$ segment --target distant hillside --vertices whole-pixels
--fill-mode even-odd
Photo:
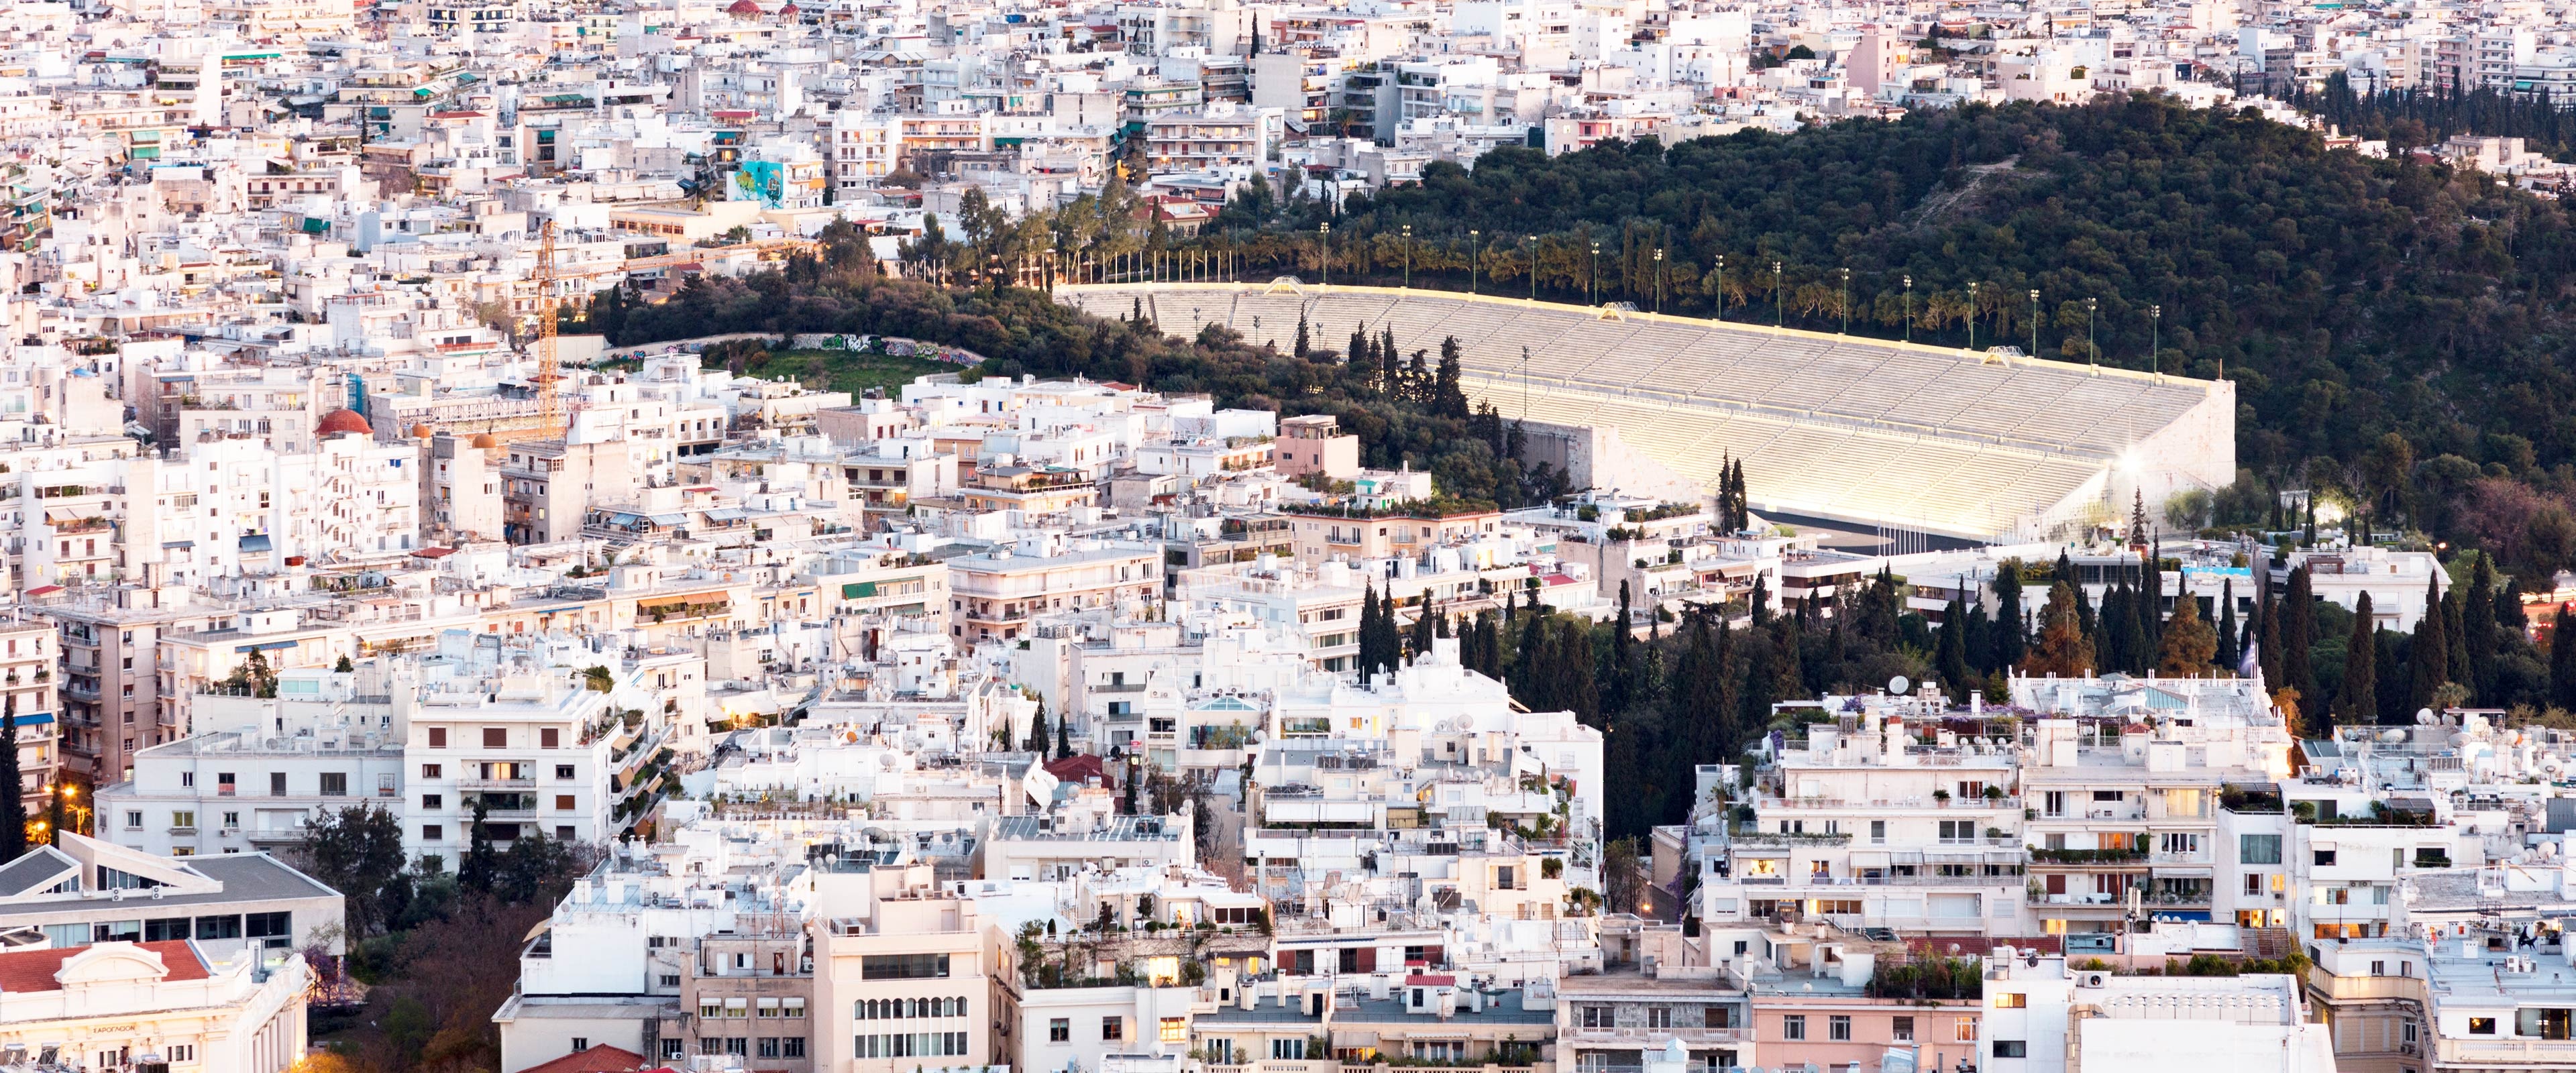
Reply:
[[[2240,113],[2194,110],[2142,96],[2078,107],[1975,107],[1813,127],[1788,136],[1753,132],[1671,146],[1617,143],[1551,159],[1525,148],[1488,153],[1473,171],[1435,164],[1418,187],[1394,189],[1333,217],[1334,278],[1392,282],[1402,274],[1409,223],[1414,285],[1468,286],[1469,231],[1481,232],[1476,285],[1494,293],[1527,293],[1533,235],[1542,294],[1587,300],[1597,242],[1601,299],[1655,304],[1660,246],[1663,308],[1706,316],[1717,308],[1722,254],[1725,315],[1823,329],[1901,335],[1910,274],[1915,340],[1966,343],[1970,283],[1976,283],[1976,345],[2032,346],[2032,288],[2040,291],[2041,351],[2084,361],[2089,331],[2103,363],[2146,369],[2160,305],[2162,368],[2238,381],[2244,405],[2239,458],[2263,485],[2316,486],[2447,533],[2467,524],[2451,511],[2482,471],[2525,478],[2551,494],[2566,492],[2576,448],[2576,377],[2564,363],[2572,247],[2566,210],[2479,176],[2325,150],[2318,136]],[[1321,205],[1237,203],[1205,243],[1238,250],[1250,274],[1314,270]],[[2219,497],[2237,521],[2268,494]]]

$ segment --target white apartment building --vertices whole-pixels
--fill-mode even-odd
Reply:
[[[136,1069],[157,1061],[167,1067],[278,1073],[300,1062],[306,1055],[305,991],[310,978],[301,957],[271,959],[254,950],[219,958],[188,941],[111,942],[75,948],[0,952],[0,976],[28,983],[0,995],[0,1047],[36,1060],[93,1069]]]
[[[275,698],[213,693],[197,697],[193,707],[196,733],[136,752],[132,778],[98,790],[98,832],[124,845],[154,853],[182,856],[285,850],[304,841],[309,823],[332,811],[371,807],[405,818],[403,724],[413,705],[411,684],[372,662],[363,674],[308,668],[280,673]]]
[[[2156,1073],[2182,1067],[2277,1073],[2332,1073],[2337,1069],[2329,1026],[2311,1021],[2300,979],[2275,973],[2209,977],[2135,976],[2071,968],[2065,955],[2021,957],[1998,954],[1987,971],[1977,1070],[1999,1073]]]

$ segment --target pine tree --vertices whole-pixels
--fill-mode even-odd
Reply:
[[[2148,523],[2143,501],[2143,489],[2133,489],[2133,507],[2128,536],[2128,542],[2133,548],[2144,549],[2148,539]]]
[[[1309,324],[1301,311],[1296,327],[1293,354],[1300,361],[1311,360],[1312,354]]]
[[[1993,586],[1997,608],[1990,633],[1991,651],[1987,665],[1992,668],[2014,667],[2020,663],[2026,647],[2027,633],[2023,618],[2023,592],[2018,561],[2006,561],[1998,571]]]
[[[2202,616],[2197,598],[2185,593],[2177,598],[2175,612],[2159,641],[2158,671],[2163,674],[2188,677],[2209,675],[2218,647],[2217,633]]]
[[[1435,379],[1432,409],[1436,414],[1464,419],[1469,415],[1468,401],[1463,391],[1462,371],[1462,349],[1454,336],[1443,338]]]
[[[2334,711],[2338,721],[2347,724],[2369,724],[2378,721],[2379,703],[2376,693],[2377,680],[2375,623],[2369,594],[2365,591],[2360,595],[2355,609],[2352,633],[2348,646],[2344,677]]]
[[[493,886],[498,857],[490,841],[486,820],[488,809],[484,800],[478,797],[473,805],[469,833],[469,845],[461,860],[458,878],[459,885],[469,891],[489,893]]]
[[[2451,678],[2448,660],[2451,646],[2446,633],[2447,618],[2440,595],[2437,576],[2428,579],[2423,612],[2410,645],[2409,696],[2410,706],[2418,709],[2430,706],[2434,690]]]
[[[2076,604],[2076,589],[2070,582],[2061,580],[2052,584],[2048,602],[2041,614],[2041,629],[2038,641],[2025,658],[2023,668],[2025,674],[2039,676],[2080,677],[2090,673],[2095,664],[2095,654],[2091,641],[2085,636]]]

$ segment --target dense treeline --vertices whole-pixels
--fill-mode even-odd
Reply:
[[[2465,134],[2526,139],[2526,148],[2563,160],[2576,151],[2576,115],[2569,112],[2569,101],[2546,94],[2507,93],[2493,88],[2415,87],[2392,89],[2374,84],[2356,85],[2349,74],[2330,75],[2320,90],[2310,91],[2303,87],[2283,87],[2279,94],[2284,100],[2336,126],[2342,133],[2387,142],[2392,153],[2439,144],[2451,136]]]
[[[667,301],[647,304],[623,289],[604,292],[590,304],[583,330],[602,332],[618,345],[732,332],[879,334],[930,340],[981,352],[1001,375],[1079,376],[1147,385],[1161,391],[1208,393],[1222,406],[1277,410],[1282,417],[1326,413],[1362,442],[1364,465],[1428,469],[1447,496],[1514,507],[1563,494],[1564,477],[1543,464],[1524,468],[1518,432],[1494,413],[1470,407],[1461,388],[1456,346],[1400,354],[1390,335],[1371,339],[1352,325],[1310,325],[1311,342],[1290,353],[1248,345],[1235,333],[1213,326],[1191,341],[1168,337],[1145,317],[1099,318],[1054,302],[1041,290],[1008,287],[948,288],[873,273],[862,236],[842,223],[825,230],[819,255],[795,255],[780,268],[740,278],[693,276]],[[1351,330],[1347,350],[1328,346],[1335,330]]]

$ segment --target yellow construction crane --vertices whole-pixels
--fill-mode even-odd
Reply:
[[[542,228],[534,278],[538,291],[538,325],[536,384],[540,409],[540,421],[537,438],[560,439],[565,435],[565,421],[559,386],[562,377],[558,355],[558,302],[555,257],[556,223],[549,219]]]

